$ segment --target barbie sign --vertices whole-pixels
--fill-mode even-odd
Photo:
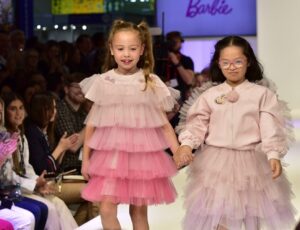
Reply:
[[[227,4],[225,0],[219,1],[221,0],[215,0],[210,3],[206,4],[202,3],[204,1],[198,0],[190,0],[189,3],[186,14],[187,17],[194,17],[198,15],[204,14],[208,14],[212,15],[221,14],[227,15],[231,13],[233,9],[230,5]]]
[[[223,36],[232,34],[239,35],[256,35],[256,0],[178,0],[175,5],[173,0],[157,0],[156,6],[157,20],[157,24],[164,29],[165,34],[166,33],[173,30],[181,31],[184,36]]]

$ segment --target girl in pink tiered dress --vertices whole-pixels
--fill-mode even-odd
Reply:
[[[195,157],[188,170],[189,174],[188,184],[185,194],[185,206],[187,210],[183,223],[183,230],[292,230],[295,224],[294,209],[291,203],[292,192],[288,181],[282,172],[281,159],[286,153],[290,142],[288,125],[282,112],[284,107],[271,90],[261,85],[263,81],[263,73],[251,47],[245,39],[235,36],[229,36],[217,42],[210,66],[213,83],[217,83],[202,93],[188,111],[185,125],[179,134],[180,147],[175,155],[175,160],[179,166],[188,163],[187,158],[192,159],[192,149],[196,149]]]
[[[163,150],[170,147],[173,153],[178,147],[176,136],[164,113],[173,109],[174,103],[169,90],[159,77],[151,73],[153,62],[151,36],[146,25],[142,23],[138,25],[118,20],[113,24],[108,41],[110,54],[107,58],[106,67],[106,72],[100,75],[95,75],[85,80],[80,83],[86,98],[92,101],[93,105],[86,121],[86,128],[83,158],[82,174],[89,182],[81,194],[84,199],[94,202],[100,202],[99,209],[102,224],[105,229],[121,229],[117,216],[117,205],[121,203],[130,204],[130,213],[133,224],[133,229],[149,229],[147,217],[147,205],[173,202],[176,196],[176,192],[170,179],[176,172],[176,167],[172,160]]]

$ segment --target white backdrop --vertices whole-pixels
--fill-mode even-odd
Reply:
[[[260,60],[264,66],[266,75],[267,76],[276,82],[280,96],[288,102],[295,118],[300,118],[300,12],[300,0],[290,0],[286,1],[278,0],[257,0],[257,52]]]

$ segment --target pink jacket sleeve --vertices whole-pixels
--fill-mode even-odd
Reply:
[[[285,134],[285,123],[283,115],[280,113],[281,109],[277,99],[277,96],[266,88],[266,92],[262,98],[260,105],[260,129],[261,135],[262,151],[267,154],[268,159],[279,159],[283,157],[287,153],[288,147],[287,138]]]
[[[179,140],[181,143],[181,145],[187,145],[194,149],[198,148],[204,141],[208,128],[209,120],[211,111],[205,98],[202,94],[197,100],[191,107],[188,112],[187,115],[186,125],[182,132],[179,135]]]

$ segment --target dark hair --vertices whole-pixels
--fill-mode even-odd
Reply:
[[[38,93],[33,95],[30,102],[28,111],[28,115],[31,121],[36,124],[40,129],[45,128],[48,124],[54,111],[54,105],[53,100],[54,102],[54,97],[49,93],[47,92],[43,92],[45,93]]]
[[[20,141],[18,144],[18,148],[16,150],[12,155],[13,165],[13,169],[17,174],[24,175],[25,171],[24,164],[24,155],[23,157],[24,149],[24,120],[23,122],[18,128],[19,130],[16,130],[9,121],[7,114],[7,109],[12,102],[16,100],[20,100],[23,104],[24,106],[24,102],[23,100],[20,96],[13,92],[8,92],[2,95],[2,96],[5,106],[5,126],[8,132],[12,133],[17,132],[20,130]]]
[[[247,40],[241,37],[237,36],[228,36],[218,41],[215,45],[215,51],[212,57],[209,67],[213,83],[214,82],[224,82],[226,79],[221,70],[218,64],[220,56],[221,51],[225,48],[231,46],[237,46],[242,48],[243,52],[243,53],[246,57],[249,65],[246,72],[245,77],[245,78],[251,82],[258,81],[256,80],[261,80],[263,77],[263,70],[262,66],[257,59],[252,48]]]
[[[91,39],[91,36],[87,34],[80,34],[76,40],[75,44],[77,44],[81,43],[86,39]]]
[[[69,73],[62,76],[63,84],[65,86],[69,86],[73,83],[78,83],[82,81],[86,76],[84,73],[76,72],[72,73]]]
[[[172,31],[166,34],[166,40],[169,41],[173,40],[177,38],[181,40],[181,42],[184,42],[184,40],[180,32],[178,31]]]
[[[8,92],[4,94],[3,93],[2,98],[4,102],[5,108],[5,121],[4,123],[6,128],[9,132],[13,132],[18,131],[13,128],[8,119],[7,113],[7,109],[12,102],[16,100],[20,100],[23,103],[24,107],[24,111],[25,109],[25,104],[23,98],[17,94],[13,92]],[[24,128],[22,124],[20,127],[18,127],[20,130],[22,135],[24,132]]]
[[[50,122],[50,120],[53,115],[55,109],[54,102],[55,99],[53,95],[49,92],[44,92],[40,93],[34,94],[29,104],[28,117],[31,122],[36,125],[41,129],[45,128],[47,125],[47,133],[49,140],[50,143],[53,144],[54,138],[54,122]]]

